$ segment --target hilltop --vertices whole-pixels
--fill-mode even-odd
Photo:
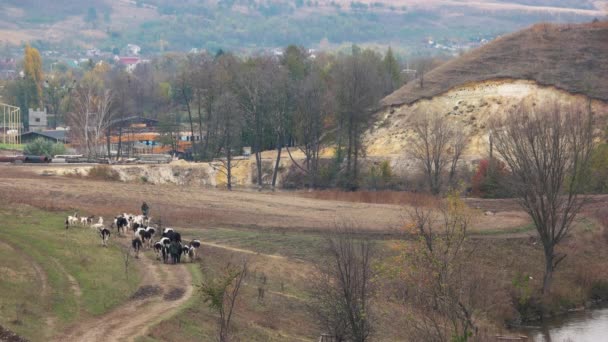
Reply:
[[[574,94],[583,94],[595,99],[608,101],[608,22],[598,22],[589,24],[568,25],[538,24],[524,30],[501,37],[456,59],[450,61],[433,70],[424,76],[424,85],[421,89],[419,82],[410,82],[382,100],[384,106],[397,106],[405,104],[411,104],[417,100],[430,98],[467,83],[501,79],[521,79],[534,81],[540,85],[552,86]]]
[[[487,154],[487,126],[489,118],[506,115],[509,109],[519,104],[524,97],[539,102],[552,100],[567,103],[577,98],[591,99],[592,109],[600,118],[608,118],[608,22],[600,22],[592,24],[566,25],[539,24],[532,27],[500,38],[434,69],[425,75],[423,89],[416,79],[381,100],[383,107],[376,114],[376,120],[364,138],[368,156],[392,160],[394,166],[404,169],[412,168],[411,159],[407,157],[408,143],[411,136],[409,128],[411,118],[414,113],[438,113],[444,115],[446,119],[462,123],[469,138],[468,148],[465,152],[465,159],[471,163]]]

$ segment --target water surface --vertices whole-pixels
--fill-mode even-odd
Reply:
[[[582,311],[547,320],[540,326],[526,329],[523,332],[531,338],[535,342],[608,342],[608,307]]]

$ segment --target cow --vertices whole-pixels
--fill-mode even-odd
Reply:
[[[108,241],[111,234],[110,230],[104,227],[99,231],[102,239],[102,245],[105,247],[107,247],[107,241]]]

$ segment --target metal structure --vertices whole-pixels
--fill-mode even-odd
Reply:
[[[21,111],[19,107],[12,106],[7,104],[0,103],[0,112],[2,115],[2,135],[3,133],[2,142],[5,144],[12,144],[16,145],[20,144],[20,135],[22,131]]]

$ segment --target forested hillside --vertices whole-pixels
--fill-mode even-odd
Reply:
[[[541,21],[581,22],[604,16],[606,1],[574,1],[570,0],[537,2],[524,0],[508,1],[475,1],[452,2],[439,0],[431,1],[336,1],[320,0],[268,1],[246,0],[196,1],[142,0],[97,0],[87,1],[65,0],[8,0],[0,4],[0,8],[8,14],[8,19],[0,24],[0,32],[5,40],[14,44],[24,41],[36,42],[38,47],[58,49],[82,46],[97,47],[109,52],[114,47],[132,43],[141,45],[145,54],[174,50],[188,51],[193,48],[213,50],[221,49],[251,51],[295,44],[311,47],[338,47],[342,44],[361,43],[401,46],[409,53],[426,49],[437,49],[431,52],[453,54],[481,41]],[[440,45],[428,44],[429,40]]]

